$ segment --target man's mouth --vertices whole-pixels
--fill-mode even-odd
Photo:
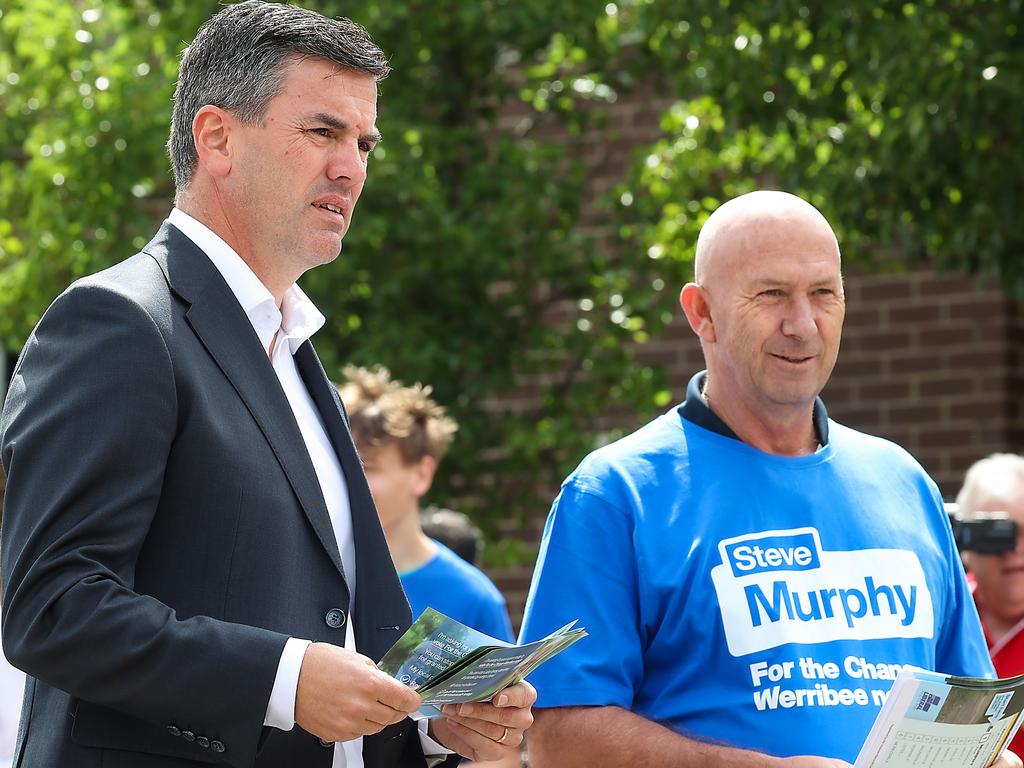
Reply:
[[[343,210],[339,206],[329,203],[314,203],[313,206],[333,213],[339,215],[343,215]]]
[[[790,356],[778,354],[773,354],[772,356],[789,363],[799,364],[811,360],[813,356]]]

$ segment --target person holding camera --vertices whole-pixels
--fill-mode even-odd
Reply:
[[[961,555],[968,569],[968,577],[994,667],[1000,678],[1024,674],[1024,540],[1019,534],[1020,526],[1024,524],[1024,456],[997,452],[970,466],[956,500],[962,520],[971,521],[1004,515],[1017,524],[1018,535],[1012,548],[1001,552],[981,552],[966,547]],[[1009,747],[1019,755],[1024,747],[1024,733],[1019,732]]]

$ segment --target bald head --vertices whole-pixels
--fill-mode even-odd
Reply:
[[[808,203],[788,193],[767,191],[750,193],[723,204],[708,219],[700,233],[695,264],[695,281],[683,287],[679,301],[701,344],[708,370],[704,394],[717,414],[744,440],[765,451],[797,455],[817,446],[811,419],[813,404],[831,374],[838,352],[845,309],[839,249],[834,232],[821,214]]]
[[[695,263],[695,281],[705,286],[731,271],[737,260],[757,257],[767,259],[788,254],[796,243],[815,242],[822,252],[832,252],[839,259],[839,247],[834,233],[823,215],[811,204],[789,193],[778,191],[755,191],[730,200],[719,207],[706,221],[700,232],[696,248]]]

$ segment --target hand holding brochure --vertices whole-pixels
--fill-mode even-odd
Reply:
[[[935,768],[987,768],[997,760],[1020,726],[1024,700],[1024,676],[995,680],[957,677],[906,667],[898,676],[857,758],[854,768],[908,768],[920,766]]]
[[[424,703],[421,712],[428,717],[438,716],[440,712],[434,705],[488,700],[504,688],[521,680],[535,668],[587,634],[582,628],[574,628],[575,620],[542,639],[520,646],[498,640],[464,625],[428,607],[378,663],[380,669],[419,692]]]

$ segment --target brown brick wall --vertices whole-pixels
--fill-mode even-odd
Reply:
[[[1019,308],[996,288],[962,276],[943,276],[924,269],[901,274],[857,275],[848,280],[848,302],[851,308],[869,307],[870,324],[854,315],[847,322],[838,366],[825,394],[833,417],[852,426],[897,441],[918,458],[949,498],[956,494],[965,469],[977,459],[997,450],[1020,450],[1019,440],[1012,433],[1019,420],[1021,338]]]

